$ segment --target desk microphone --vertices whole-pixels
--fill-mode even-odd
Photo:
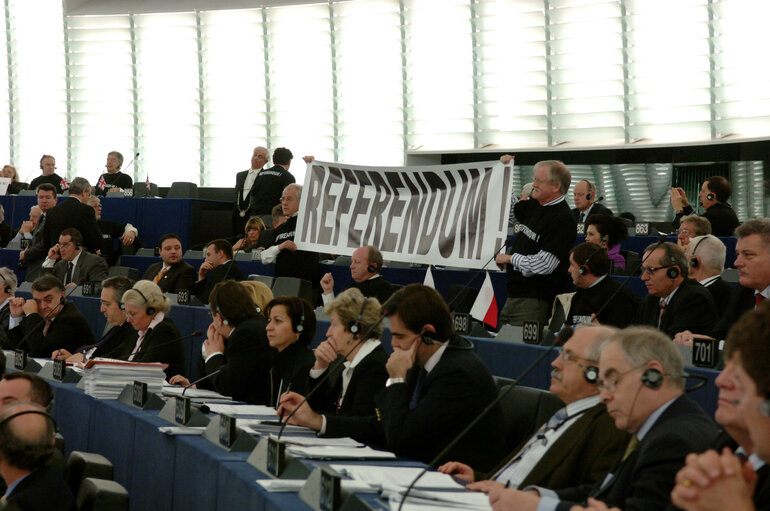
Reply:
[[[197,384],[212,378],[222,372],[221,368],[215,371],[196,380],[185,386],[182,392],[182,396],[184,396],[186,391],[187,390]]]
[[[135,159],[139,157],[140,153],[138,151],[135,155],[135,156],[128,165],[127,164],[124,170],[121,170],[125,173],[132,164],[134,163]]]

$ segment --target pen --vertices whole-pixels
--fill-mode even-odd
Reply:
[[[508,489],[510,486],[510,478],[506,483],[504,487],[506,489]]]

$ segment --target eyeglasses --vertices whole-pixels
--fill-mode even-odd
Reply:
[[[613,374],[605,379],[599,379],[597,382],[597,387],[600,392],[606,391],[612,393],[616,391],[617,387],[623,378],[630,373],[636,371],[640,369],[645,366],[639,366],[628,370],[622,373]]]
[[[569,351],[565,351],[563,350],[559,352],[563,361],[567,363],[579,363],[582,359],[582,361],[591,362],[588,358],[581,357]]]
[[[653,275],[656,271],[667,268],[671,268],[673,266],[669,265],[665,265],[667,266],[651,267],[642,267],[642,272],[645,274],[649,275]]]
[[[689,236],[694,233],[687,229],[679,229],[678,232],[678,234],[682,234],[686,236]]]

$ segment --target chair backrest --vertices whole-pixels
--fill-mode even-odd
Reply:
[[[108,191],[106,195],[106,197],[111,198],[124,198],[125,194],[121,191]]]
[[[510,390],[510,385],[505,385],[500,388],[500,394],[507,393],[501,400],[500,404],[503,415],[503,423],[504,437],[507,443],[507,452],[510,452],[526,440],[559,409],[565,405],[553,394],[544,390],[517,385]]]
[[[639,253],[634,251],[620,250],[620,254],[626,259],[626,268],[624,269],[617,267],[613,267],[613,275],[629,275],[638,276],[641,272],[640,267],[641,259]]]
[[[291,277],[276,277],[273,283],[272,289],[274,297],[289,296],[293,296],[305,299],[312,303],[314,302],[312,286],[311,282],[307,280]]]
[[[248,280],[258,281],[263,283],[269,287],[272,288],[274,280],[274,277],[270,276],[255,274],[251,274],[248,276]]]
[[[735,268],[725,268],[721,275],[722,279],[730,283],[739,283],[739,271]]]
[[[94,478],[86,478],[83,482],[78,493],[76,495],[76,504],[78,511],[128,511],[128,493],[124,487],[118,483],[113,481]]]
[[[150,190],[147,189],[146,182],[135,182],[133,186],[133,197],[158,197],[158,186],[154,183],[150,183]]]
[[[352,261],[352,257],[350,256],[337,256],[334,260],[333,264],[335,265],[344,266],[350,266],[350,265]]]
[[[154,248],[141,248],[139,249],[138,249],[135,255],[139,256],[148,257],[155,257]]]
[[[111,462],[103,456],[98,454],[79,451],[73,451],[70,455],[66,464],[66,481],[74,495],[77,495],[80,487],[84,479],[91,477],[102,479],[113,479],[113,467]]]
[[[20,196],[36,196],[38,192],[34,189],[23,189],[25,190],[20,190],[18,194]]]
[[[200,259],[204,258],[204,251],[202,250],[189,250],[189,249],[183,254],[183,259]]]
[[[136,282],[140,277],[138,269],[132,267],[120,266],[113,266],[108,269],[108,277],[119,276],[123,276],[128,278]]]
[[[167,198],[198,198],[198,188],[197,184],[190,182],[173,182],[171,186],[167,195]]]

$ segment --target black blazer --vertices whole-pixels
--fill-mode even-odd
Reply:
[[[309,400],[311,407],[326,417],[326,437],[344,437],[349,436],[361,442],[380,445],[384,442],[381,430],[376,423],[375,396],[384,386],[388,376],[385,365],[389,356],[380,344],[360,361],[353,370],[343,402],[338,409],[337,404],[342,391],[342,372],[344,368],[341,356],[333,363],[337,365],[329,377]],[[310,378],[310,387],[314,389],[325,373],[317,379]]]
[[[136,341],[135,329],[126,321],[122,325],[114,326],[107,331],[97,343],[97,348],[91,356],[91,358],[97,357],[114,358],[113,353],[117,352],[123,348],[123,344],[127,341],[132,343],[131,350]]]
[[[599,202],[595,202],[591,208],[589,214],[589,216],[593,214],[613,215],[612,211],[608,208]],[[571,211],[576,221],[579,219],[580,211],[576,208],[572,208]]]
[[[9,338],[9,327],[10,307],[8,302],[0,309],[0,348],[5,350],[9,350],[13,349],[11,342]]]
[[[716,203],[708,209],[703,212],[703,216],[710,221],[713,236],[734,236],[734,231],[740,224],[736,214],[732,207],[725,203]],[[673,223],[675,228],[679,228],[680,220],[683,216],[692,214],[695,212],[692,206],[686,206],[681,213],[677,214]]]
[[[18,484],[7,498],[7,502],[13,504],[13,509],[30,510],[75,511],[75,499],[68,486],[60,474],[49,464],[35,470],[22,480]]]
[[[165,371],[167,379],[178,374],[185,375],[185,355],[180,333],[173,321],[166,315],[160,323],[148,331],[138,351],[133,360],[135,362],[157,362],[169,364]],[[112,354],[116,358],[127,360],[135,347],[139,332],[135,331]]]
[[[226,275],[228,280],[234,280],[239,281],[244,280],[243,273],[235,262],[232,260],[218,266],[209,272],[204,280],[198,281],[193,284],[192,292],[196,296],[204,303],[208,303],[210,294],[213,287],[216,283],[223,281]],[[229,266],[234,267],[228,271]],[[196,276],[197,279],[197,271]]]
[[[685,279],[680,286],[667,306],[659,328],[671,338],[677,333],[687,330],[694,332],[708,332],[713,328],[719,317],[710,292],[705,288],[693,280]],[[660,297],[649,295],[642,300],[635,319],[636,324],[658,327],[658,320],[660,312]]]
[[[720,277],[715,280],[707,286],[705,286],[706,288],[711,294],[715,304],[718,317],[722,317],[726,313],[732,292],[734,286]]]
[[[36,313],[24,317],[19,325],[9,331],[9,339],[14,349],[25,349],[30,356],[37,357],[49,358],[53,352],[59,349],[65,349],[70,352],[75,352],[77,348],[85,344],[94,344],[94,338],[87,321],[73,303],[67,301],[55,317],[47,334],[43,335],[45,324],[43,317]],[[28,336],[25,341],[24,336]]]
[[[556,491],[562,501],[556,508],[560,511],[567,511],[577,502],[582,502],[589,496],[605,502],[610,507],[618,507],[625,510],[658,511],[667,507],[670,501],[670,493],[673,488],[677,472],[684,466],[685,458],[690,452],[702,452],[711,446],[718,434],[717,427],[698,405],[684,396],[680,396],[665,410],[628,458],[616,466],[611,472],[615,477],[602,487],[603,481],[593,487],[586,485]]]
[[[191,265],[184,261],[180,261],[170,267],[158,283],[158,285],[163,293],[177,293],[180,289],[185,290],[192,291],[197,278],[197,272]],[[157,262],[149,266],[144,274],[143,279],[148,280],[154,280],[157,274],[161,271],[163,263]]]
[[[230,336],[225,342],[225,353],[211,357],[204,365],[204,374],[208,375],[218,370],[222,371],[211,379],[213,389],[220,393],[248,403],[266,405],[270,404],[270,360],[273,350],[270,346],[266,334],[266,321],[261,315],[244,321],[233,330]]]
[[[381,276],[377,278],[370,279],[360,283],[354,282],[350,287],[359,289],[365,297],[374,297],[383,305],[393,293],[394,289],[392,285]]]
[[[729,330],[736,321],[746,312],[755,308],[755,290],[740,285],[736,285],[732,288],[729,302],[726,311],[721,316],[719,321],[710,332],[708,330],[692,333],[698,333],[707,334],[716,339],[725,339]]]
[[[97,225],[93,208],[81,203],[76,197],[69,197],[47,212],[45,222],[43,226],[43,240],[45,244],[46,251],[52,246],[57,243],[62,230],[72,227],[78,229],[83,237],[83,244],[89,251],[94,252],[100,249],[102,238],[101,233]]]
[[[410,410],[410,405],[415,389],[420,367],[415,366],[408,372],[405,384],[395,384],[382,390],[376,398],[388,448],[396,453],[428,463],[454,439],[499,393],[488,369],[482,360],[473,353],[470,342],[459,337],[452,340],[439,361],[423,381],[415,408]],[[444,457],[436,462],[440,464],[452,460],[463,462],[480,471],[489,471],[496,465],[505,446],[501,429],[502,411],[497,406],[481,421]]]
[[[273,350],[269,369],[270,385],[270,406],[276,406],[281,393],[285,392],[287,388],[302,395],[307,395],[308,390],[309,370],[314,365],[315,359],[313,352],[305,346],[300,346],[296,341],[280,352]]]

